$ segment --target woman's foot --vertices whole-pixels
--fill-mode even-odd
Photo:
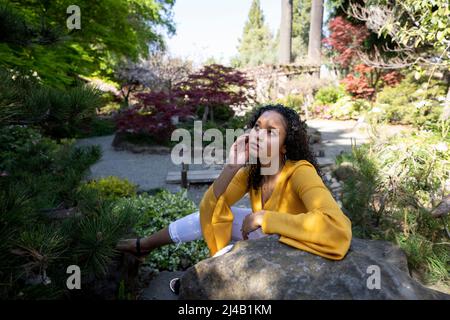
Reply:
[[[142,246],[142,242],[143,242],[141,238],[137,238],[135,239],[130,239],[120,240],[118,244],[116,245],[116,249],[120,251],[125,252],[132,254],[138,258],[141,258],[147,255],[151,252],[151,250],[145,249]],[[144,259],[139,259],[142,260]]]

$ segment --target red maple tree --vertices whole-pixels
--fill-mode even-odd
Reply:
[[[359,64],[354,66],[352,72],[340,81],[345,85],[347,93],[348,92],[356,98],[362,98],[372,100],[375,98],[376,90],[386,85],[389,86],[394,86],[398,84],[403,77],[399,72],[395,71],[387,72],[381,69],[368,66],[364,64]]]
[[[214,108],[220,106],[228,107],[239,104],[245,104],[251,101],[250,89],[251,85],[244,73],[229,67],[215,64],[206,66],[198,72],[189,75],[188,79],[175,85],[170,92],[158,91],[135,94],[140,103],[119,113],[116,119],[117,127],[119,132],[126,132],[134,134],[147,134],[160,143],[168,141],[175,126],[172,121],[173,116],[183,117],[194,114],[199,107],[205,107],[205,112],[203,117],[205,121],[209,111],[213,112]]]
[[[178,116],[182,117],[192,114],[192,107],[184,105],[177,91],[173,92],[169,94],[163,91],[157,91],[159,92],[140,93],[135,96],[140,102],[136,105],[123,111],[117,116],[116,121],[117,127],[119,132],[125,132],[135,134],[146,134],[150,136],[157,142],[162,143],[169,140],[172,132],[175,128],[172,122],[172,116]]]
[[[243,72],[230,67],[217,64],[212,64],[203,67],[199,72],[189,75],[187,80],[179,84],[180,92],[184,93],[185,104],[196,108],[201,106],[205,107],[202,120],[206,121],[209,114],[212,121],[214,119],[213,113],[215,107],[221,107],[225,106],[229,107],[235,105],[246,104],[252,101],[253,97],[251,93],[252,86],[250,81]]]
[[[366,40],[370,33],[364,24],[356,25],[350,22],[340,15],[330,20],[329,29],[331,32],[330,36],[322,40],[324,44],[337,53],[333,60],[343,68],[348,68],[354,61],[357,58],[356,49],[361,47],[364,41]]]

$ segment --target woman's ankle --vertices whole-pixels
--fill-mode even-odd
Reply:
[[[152,239],[151,241],[150,237],[144,237],[146,238],[142,238],[140,243],[141,245],[141,251],[145,252],[150,251],[151,251],[156,248],[155,247],[154,243],[152,243]]]

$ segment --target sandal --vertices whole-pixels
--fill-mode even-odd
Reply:
[[[169,286],[171,290],[171,291],[177,295],[179,295],[180,283],[180,278],[174,278],[170,281]]]
[[[142,255],[140,241],[141,237],[137,237],[136,240],[136,254],[134,254],[138,257],[142,257],[143,253]]]

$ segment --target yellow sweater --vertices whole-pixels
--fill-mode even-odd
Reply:
[[[261,187],[256,190],[250,188],[250,199],[253,212],[265,210],[261,228],[265,234],[280,234],[279,241],[296,248],[333,260],[339,260],[343,259],[349,248],[352,236],[350,220],[344,214],[325,185],[312,164],[305,160],[287,160],[279,176],[271,196],[262,207],[261,194]],[[233,215],[230,207],[245,195],[247,183],[248,171],[244,166],[234,176],[224,193],[217,199],[213,191],[213,185],[211,185],[202,198],[200,205],[200,219],[203,236],[212,256],[218,251],[230,243],[231,237]]]

